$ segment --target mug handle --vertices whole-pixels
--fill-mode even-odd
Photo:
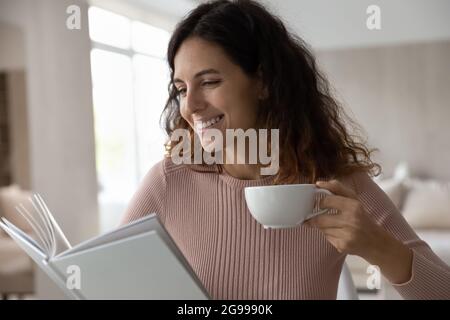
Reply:
[[[328,209],[323,209],[309,215],[303,220],[303,222],[308,220],[316,216],[324,213],[328,211],[330,209],[326,208]],[[334,195],[329,190],[321,188],[317,188],[315,191],[316,195],[317,193],[321,193],[329,195]]]

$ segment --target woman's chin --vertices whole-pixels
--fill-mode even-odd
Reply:
[[[214,151],[217,152],[222,150],[222,144],[218,142],[209,140],[210,141],[201,141],[202,148],[207,152],[210,153]]]

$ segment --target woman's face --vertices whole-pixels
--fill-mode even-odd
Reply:
[[[181,116],[185,119],[198,135],[204,149],[212,142],[202,136],[207,129],[214,128],[220,130],[225,139],[226,129],[244,129],[255,128],[257,115],[258,102],[261,91],[260,81],[246,75],[242,69],[231,61],[220,46],[197,37],[185,39],[174,58],[174,83],[179,93]]]

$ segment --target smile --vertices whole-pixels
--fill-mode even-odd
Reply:
[[[224,117],[224,115],[219,115],[219,116],[212,118],[206,121],[195,121],[195,127],[197,131],[201,131],[206,129],[211,128],[216,124],[220,122]]]

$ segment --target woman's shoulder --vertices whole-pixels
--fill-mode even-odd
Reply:
[[[336,179],[340,181],[340,182],[354,190],[357,194],[366,189],[374,184],[374,182],[369,174],[370,173],[366,171],[368,170],[358,169],[344,175],[342,175]]]

